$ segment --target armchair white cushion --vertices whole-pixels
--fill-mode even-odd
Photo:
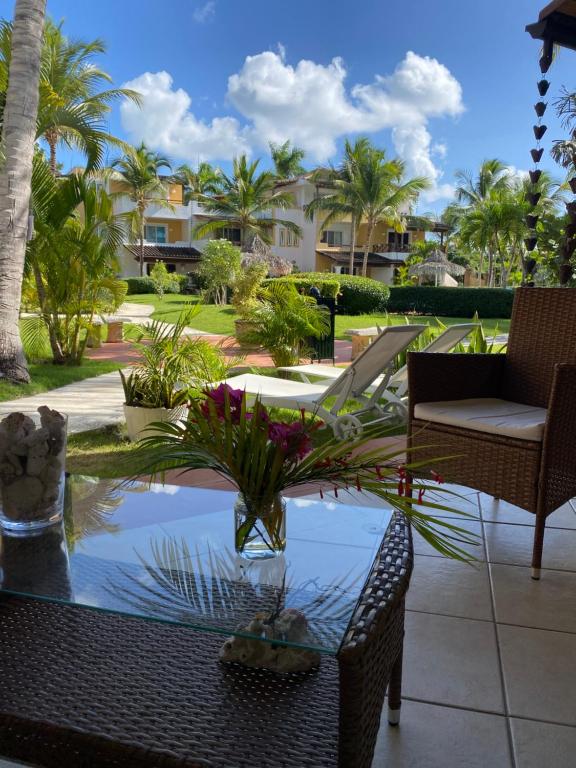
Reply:
[[[547,412],[545,408],[530,406],[495,398],[476,398],[448,401],[417,403],[413,413],[416,419],[520,439],[535,441],[542,441]]]

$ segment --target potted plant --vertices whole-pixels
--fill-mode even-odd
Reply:
[[[238,361],[226,361],[221,350],[200,337],[192,337],[184,335],[186,328],[198,313],[199,307],[191,307],[184,310],[174,325],[154,320],[145,328],[132,331],[132,342],[142,358],[128,373],[120,372],[125,398],[124,411],[129,439],[133,441],[139,440],[145,435],[150,435],[149,425],[156,422],[173,422],[183,418],[186,413],[187,404],[194,391],[199,391],[209,383],[226,378],[230,369]]]
[[[191,402],[187,418],[177,423],[155,425],[158,433],[143,439],[140,447],[143,473],[160,473],[170,468],[185,471],[209,467],[232,481],[239,491],[235,509],[235,546],[238,553],[249,559],[276,557],[286,547],[286,519],[282,492],[289,488],[314,484],[322,492],[322,487],[335,491],[353,488],[374,494],[405,514],[415,529],[444,555],[468,561],[472,557],[458,545],[474,543],[474,538],[453,519],[431,516],[431,511],[452,513],[456,516],[469,517],[466,513],[454,510],[438,500],[438,494],[426,493],[441,478],[434,473],[430,481],[412,482],[409,474],[418,464],[405,463],[405,449],[370,448],[368,442],[382,435],[381,424],[366,428],[361,436],[347,442],[331,437],[314,448],[314,435],[323,423],[302,413],[301,419],[293,422],[276,421],[257,397],[252,407],[248,407],[246,393],[223,384]],[[449,500],[451,491],[443,491]]]

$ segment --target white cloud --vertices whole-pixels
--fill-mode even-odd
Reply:
[[[173,79],[167,72],[145,73],[124,85],[141,93],[143,97],[142,109],[131,102],[125,100],[121,106],[122,125],[133,141],[142,142],[173,157],[194,161],[198,158],[202,160],[227,159],[244,152],[251,152],[246,136],[246,130],[241,127],[238,120],[232,117],[218,117],[209,122],[196,118],[191,109],[192,102],[185,90],[173,88]]]
[[[145,73],[126,85],[144,93],[145,103],[141,112],[130,103],[122,104],[122,124],[132,138],[143,139],[152,146],[179,157],[194,158],[199,155],[208,159],[227,159],[252,147],[265,148],[269,141],[280,142],[288,139],[304,149],[312,161],[324,162],[335,155],[338,139],[347,135],[391,130],[395,151],[406,161],[408,174],[430,176],[434,188],[424,198],[431,201],[451,194],[452,187],[441,183],[442,172],[433,159],[446,156],[445,144],[433,144],[429,128],[430,119],[444,117],[456,117],[464,111],[461,85],[447,68],[435,59],[409,52],[390,75],[376,75],[372,83],[346,87],[346,68],[341,58],[335,58],[326,65],[303,59],[293,66],[287,63],[284,48],[279,44],[277,52],[267,51],[246,58],[241,70],[229,77],[227,98],[245,120],[244,127],[233,117],[214,118],[209,124],[195,117],[188,94],[181,89],[174,89],[169,73]]]
[[[216,4],[215,0],[209,0],[194,10],[192,15],[195,22],[202,24],[210,20],[214,17],[216,8]]]

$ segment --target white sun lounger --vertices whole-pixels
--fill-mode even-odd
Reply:
[[[382,394],[386,391],[392,372],[393,360],[427,327],[423,325],[387,326],[373,343],[358,356],[349,367],[340,370],[338,377],[330,382],[317,383],[301,382],[253,374],[244,374],[226,379],[224,383],[235,389],[244,390],[248,395],[259,398],[264,405],[298,410],[303,409],[314,413],[331,425],[336,436],[343,437],[354,433],[358,434],[367,423],[372,424],[391,419],[394,415],[380,403]],[[362,406],[354,412],[338,415],[349,399],[356,399]],[[358,416],[370,413],[374,415],[372,419],[361,422]],[[376,378],[382,374],[381,383],[371,388]],[[325,402],[330,398],[336,398],[330,406]]]
[[[301,381],[309,384],[324,385],[330,381],[338,379],[344,369],[340,367],[321,364],[309,364],[305,365],[279,367],[277,370],[297,375]],[[425,348],[421,351],[432,353],[447,353],[466,338],[468,334],[480,326],[475,323],[453,325],[447,328]],[[407,411],[406,397],[408,386],[408,377],[407,366],[405,365],[389,377],[387,389],[381,394],[381,398],[385,399],[396,406],[398,412],[404,415]],[[384,379],[384,374],[379,374],[367,389],[368,394],[372,392],[381,385]],[[311,382],[309,377],[318,377]]]

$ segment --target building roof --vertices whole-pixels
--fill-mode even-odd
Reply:
[[[155,244],[153,245],[144,245],[144,261],[169,261],[192,262],[198,262],[203,255],[197,248],[190,246],[178,246],[167,244]],[[133,244],[125,244],[126,249],[133,254],[136,260],[139,260],[140,254],[138,246]]]
[[[547,65],[543,72],[545,72],[552,60],[553,53],[552,46],[557,45],[576,50],[576,0],[554,0],[542,9],[537,22],[527,25],[526,29],[533,38],[543,40],[545,43],[542,58]]]
[[[389,266],[401,265],[405,262],[401,260],[392,259],[381,254],[370,252],[368,255],[368,266],[380,267]],[[338,252],[331,250],[317,249],[315,253],[326,256],[336,263],[347,265],[349,262],[349,252]],[[355,251],[354,259],[356,264],[362,265],[364,255],[362,251]]]

